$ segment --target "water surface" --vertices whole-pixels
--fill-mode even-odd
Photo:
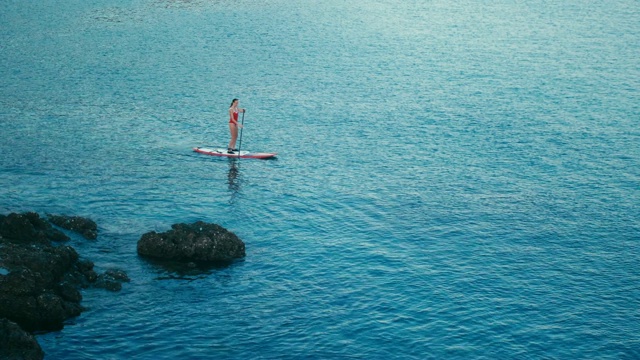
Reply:
[[[31,211],[89,216],[99,224],[99,239],[90,243],[75,236],[70,243],[99,270],[120,267],[133,279],[117,294],[92,289],[83,292],[86,311],[60,331],[37,336],[49,359],[262,358],[266,359],[331,358],[383,359],[558,358],[640,358],[640,246],[640,93],[640,13],[636,1],[495,2],[397,1],[218,1],[112,0],[100,3],[7,1],[0,5],[0,212]],[[247,258],[228,267],[182,271],[157,265],[136,256],[136,242],[145,231],[167,231],[172,224],[200,220],[217,223],[236,233],[247,245]],[[227,144],[226,109],[235,97],[247,108],[242,149],[279,152],[277,161],[216,159],[191,152],[193,146]]]

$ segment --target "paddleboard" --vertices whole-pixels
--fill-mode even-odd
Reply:
[[[218,148],[198,147],[192,148],[195,152],[207,155],[223,157],[239,158],[254,159],[267,159],[275,157],[278,153],[261,153],[246,151],[243,150],[239,152],[228,153],[226,148]]]

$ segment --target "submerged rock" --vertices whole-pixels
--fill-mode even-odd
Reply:
[[[218,225],[199,221],[192,224],[172,224],[172,230],[162,233],[150,232],[143,235],[137,245],[137,250],[140,255],[161,259],[173,260],[207,262],[228,262],[245,256],[245,244],[233,233]]]
[[[44,358],[44,353],[40,346],[33,335],[26,332],[15,323],[6,319],[0,318],[0,359],[39,360]]]
[[[86,218],[76,216],[54,215],[48,214],[47,217],[50,222],[65,229],[77,232],[87,239],[97,239],[97,224],[93,220]]]
[[[99,275],[96,282],[94,286],[100,288],[112,291],[117,291],[121,290],[123,282],[130,282],[130,279],[124,271],[116,269],[109,269],[103,274]]]

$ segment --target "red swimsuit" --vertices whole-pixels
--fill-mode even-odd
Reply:
[[[234,123],[234,120],[233,122],[234,119],[235,120],[235,124],[237,124],[238,118],[238,112],[237,110],[233,112],[233,119],[233,120],[231,118],[230,117],[229,123]]]

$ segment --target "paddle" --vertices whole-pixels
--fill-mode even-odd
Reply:
[[[241,153],[242,137],[242,133],[244,125],[244,117],[246,110],[245,108],[244,111],[242,113],[242,117],[240,131],[240,136],[238,150],[238,158],[240,158]]]

